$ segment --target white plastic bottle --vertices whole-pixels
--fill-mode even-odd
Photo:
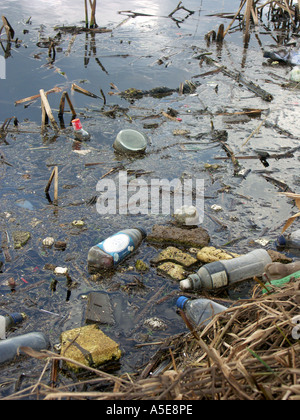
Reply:
[[[18,354],[22,354],[19,347],[29,347],[37,351],[41,350],[45,350],[50,346],[49,340],[43,333],[39,332],[34,332],[19,336],[0,341],[0,364],[7,362],[14,359]]]
[[[300,249],[300,229],[295,231],[294,231],[291,233],[286,235],[282,235],[278,237],[277,243],[278,247],[294,249]]]
[[[133,229],[127,229],[119,232],[94,246],[89,250],[88,257],[88,267],[90,272],[95,272],[95,271],[112,269],[126,258],[133,252],[136,250],[146,236],[146,232],[140,228],[135,228]]]
[[[76,140],[82,141],[86,141],[90,139],[90,136],[88,132],[84,130],[82,125],[80,119],[75,119],[71,121],[74,129],[74,133]]]
[[[254,276],[261,276],[264,272],[265,266],[273,261],[267,251],[263,249],[257,249],[245,255],[229,260],[223,260],[207,264],[200,268],[197,273],[189,275],[187,279],[182,280],[180,283],[180,287],[183,291],[190,290],[206,289],[207,290],[215,289],[229,285],[234,283],[240,281],[252,278]]]
[[[228,308],[215,302],[211,300],[203,298],[197,299],[190,299],[181,295],[178,299],[176,304],[178,308],[183,310],[187,317],[190,322],[196,326],[202,325],[205,326],[211,321],[212,317],[216,314],[224,311]]]

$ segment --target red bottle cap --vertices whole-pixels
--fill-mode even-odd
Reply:
[[[80,119],[74,119],[72,122],[72,123],[74,130],[80,130],[82,129],[82,125],[80,121]]]

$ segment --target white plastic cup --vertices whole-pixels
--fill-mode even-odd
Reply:
[[[147,141],[144,135],[139,132],[135,130],[130,129],[126,129],[119,132],[113,145],[114,149],[119,152],[124,153],[144,153],[146,149],[147,145]]]

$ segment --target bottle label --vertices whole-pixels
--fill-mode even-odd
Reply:
[[[114,265],[116,265],[134,251],[135,247],[133,240],[127,234],[119,233],[111,237],[96,245],[106,253],[112,256],[114,261]]]
[[[228,285],[228,275],[225,267],[221,262],[217,261],[217,262],[212,263],[205,266],[206,269],[209,273],[211,277],[212,285],[213,288],[218,288],[223,287]]]
[[[222,287],[227,286],[228,282],[227,274],[226,271],[222,271],[211,275],[213,288],[218,288]]]

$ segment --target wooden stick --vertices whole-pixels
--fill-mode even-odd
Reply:
[[[55,173],[54,178],[54,205],[57,205],[58,203],[58,169],[57,165],[54,169]]]
[[[70,109],[72,113],[72,117],[73,119],[76,118],[76,112],[71,101],[69,96],[67,92],[68,91],[64,91],[61,98],[59,109],[59,115],[58,113],[59,118],[62,118],[64,113],[65,107],[65,99],[67,99]]]
[[[2,19],[5,30],[7,35],[8,41],[11,41],[14,37],[15,32],[7,20],[5,16],[2,16]]]
[[[44,125],[44,116],[45,112],[46,112],[55,131],[59,131],[59,129],[54,117],[52,113],[52,111],[46,95],[44,90],[42,89],[41,88],[40,92],[42,107],[42,114],[43,118],[42,122]],[[43,109],[44,106],[44,111]]]
[[[96,26],[95,14],[96,12],[96,0],[94,0],[92,6],[91,20],[90,24],[90,28],[95,28]]]
[[[72,90],[77,91],[75,92],[81,93],[87,96],[94,98],[98,98],[100,97],[96,95],[79,86],[74,83],[72,85]]]
[[[241,3],[239,10],[238,10],[233,19],[227,28],[224,32],[224,37],[225,37],[227,33],[230,29],[234,22],[244,6],[246,2],[246,0],[243,0]]]
[[[54,168],[50,176],[49,180],[45,189],[45,193],[48,193],[51,186],[51,184],[55,174],[55,170]]]
[[[87,0],[84,0],[85,4],[85,21],[86,27],[87,29],[89,25],[88,22],[88,11],[87,4]]]
[[[15,105],[17,105],[34,100],[40,98],[40,94],[38,94],[19,100],[15,101]],[[55,87],[46,92],[46,96],[47,95],[51,93],[58,93],[62,91],[62,89],[58,87]]]
[[[245,17],[246,21],[246,26],[244,38],[244,44],[247,45],[248,45],[250,37],[250,26],[251,12],[253,0],[247,0]]]
[[[53,204],[56,205],[57,205],[58,201],[58,168],[59,167],[55,166],[51,174],[48,182],[45,189],[45,193],[48,194],[53,180],[54,178],[54,200]]]

